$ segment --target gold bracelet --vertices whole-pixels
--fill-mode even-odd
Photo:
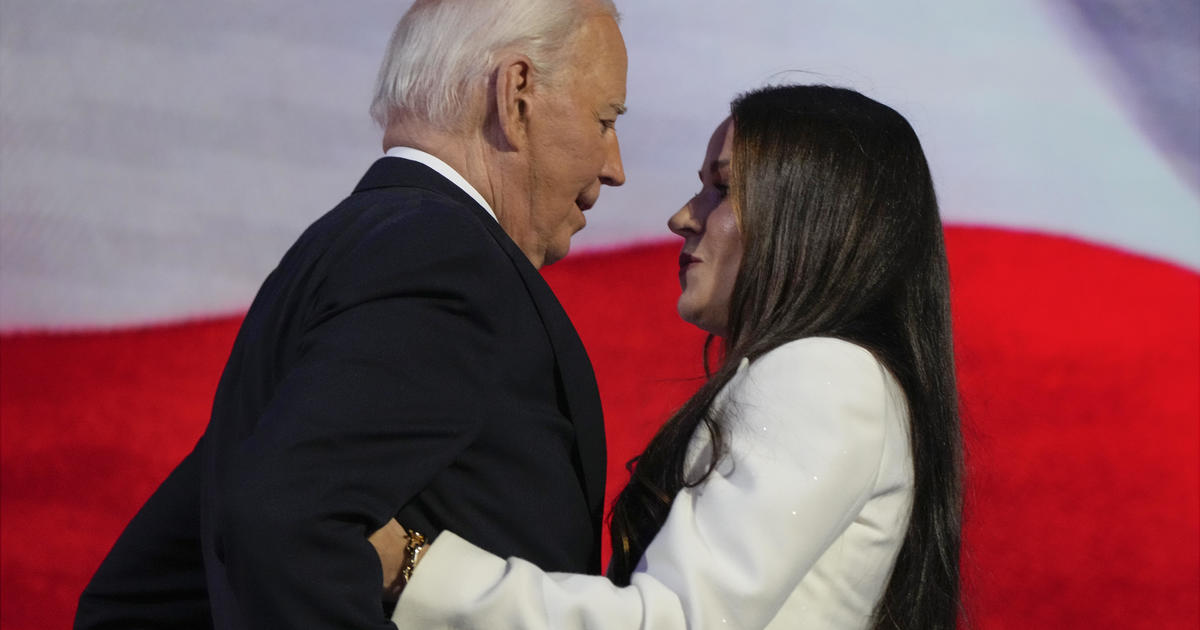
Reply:
[[[410,580],[418,558],[418,555],[427,543],[426,538],[418,532],[412,529],[406,527],[407,541],[405,548],[405,556],[404,565],[401,570],[402,585],[406,585]]]

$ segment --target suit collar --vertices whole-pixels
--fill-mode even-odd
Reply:
[[[424,189],[450,197],[463,205],[477,209],[490,216],[489,212],[461,188],[427,165],[412,160],[395,157],[384,157],[379,159],[371,166],[355,188],[354,193],[380,188],[395,187],[412,187]]]
[[[440,158],[430,153],[412,147],[402,146],[395,146],[386,151],[385,156],[410,160],[426,165],[453,183],[469,195],[475,202],[483,207],[493,218],[497,218],[495,212],[480,192],[458,171]]]

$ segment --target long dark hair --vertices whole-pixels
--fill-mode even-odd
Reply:
[[[915,490],[908,527],[886,590],[875,612],[874,629],[953,629],[958,611],[962,460],[950,319],[948,277],[940,219],[928,166],[914,130],[898,112],[851,90],[822,86],[781,86],[745,93],[733,102],[732,195],[745,249],[732,294],[722,361],[703,386],[663,426],[631,467],[631,480],[618,497],[611,512],[613,555],[609,576],[616,584],[627,584],[639,559],[665,520],[674,496],[683,488],[701,484],[727,449],[726,428],[712,404],[743,358],[751,361],[791,340],[816,336],[840,338],[868,349],[890,370],[906,393]],[[704,475],[689,480],[684,470],[686,447],[696,430],[706,430],[713,439],[712,458]]]

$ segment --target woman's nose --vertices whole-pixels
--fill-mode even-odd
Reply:
[[[686,237],[690,234],[699,233],[701,226],[693,211],[692,204],[690,201],[683,206],[673,215],[668,219],[668,227],[674,233],[682,237]]]

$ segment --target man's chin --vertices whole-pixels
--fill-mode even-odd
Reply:
[[[548,247],[544,253],[543,266],[557,262],[565,258],[569,253],[571,246],[570,238],[565,238],[563,243],[556,243]]]
[[[544,256],[542,266],[545,267],[561,260],[565,258],[569,252],[569,247],[565,249],[557,251],[547,251]]]

